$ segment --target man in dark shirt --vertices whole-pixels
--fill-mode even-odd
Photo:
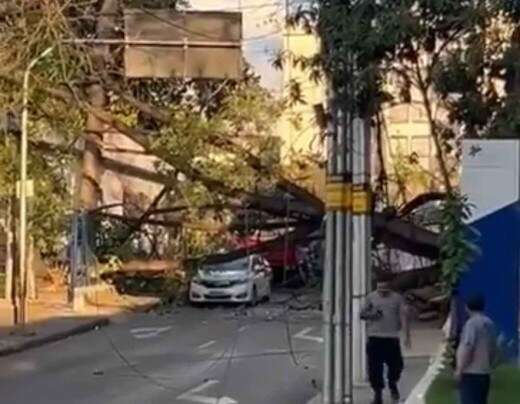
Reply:
[[[377,284],[377,290],[368,295],[361,313],[361,318],[367,322],[367,330],[368,338],[367,347],[369,380],[374,393],[373,404],[383,404],[383,391],[385,386],[384,377],[384,365],[388,366],[388,384],[393,402],[400,403],[400,396],[398,385],[404,365],[401,348],[400,333],[404,328],[405,334],[405,345],[410,348],[411,342],[408,311],[402,296],[390,290],[389,284],[384,279],[380,279]]]
[[[468,301],[467,306],[471,316],[464,326],[457,352],[457,368],[455,374],[459,384],[461,404],[487,404],[490,387],[490,375],[492,370],[498,359],[498,351],[495,327],[492,321],[484,314],[485,304],[485,299],[481,296],[476,296]]]

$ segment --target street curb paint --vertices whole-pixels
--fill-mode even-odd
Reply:
[[[19,343],[15,343],[4,348],[0,348],[0,357],[2,357],[25,351],[31,349],[36,348],[55,342],[65,339],[69,337],[82,334],[87,333],[97,328],[109,325],[110,321],[108,318],[100,318],[60,332],[54,333],[41,337],[35,337],[30,339],[30,340]]]
[[[322,397],[321,393],[317,395],[305,404],[321,404],[322,402]]]
[[[435,379],[442,370],[443,368],[443,359],[444,353],[446,349],[446,345],[443,344],[436,356],[433,359],[430,365],[425,374],[419,382],[414,388],[405,402],[405,404],[426,404],[426,395],[430,387]]]

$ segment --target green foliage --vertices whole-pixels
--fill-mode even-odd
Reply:
[[[505,366],[499,368],[493,375],[493,380],[491,384],[491,390],[489,400],[489,404],[499,404],[514,403],[520,395],[520,371],[518,368]],[[454,404],[458,403],[458,388],[453,376],[450,372],[441,372],[436,378],[428,391],[426,395],[426,404]]]
[[[324,72],[333,82],[333,87],[343,98],[355,104],[363,112],[375,101],[384,99],[384,81],[388,74],[393,73],[404,79],[401,85],[401,91],[412,85],[431,85],[433,80],[432,69],[459,51],[465,63],[469,79],[471,75],[483,77],[483,69],[495,67],[490,58],[495,57],[494,64],[504,60],[496,50],[509,44],[507,34],[500,38],[497,31],[516,21],[520,8],[516,2],[499,1],[491,2],[477,1],[422,0],[375,2],[371,0],[354,1],[332,0],[315,0],[311,8],[302,6],[288,21],[292,24],[302,24],[320,35],[324,46],[318,62],[306,61],[310,65],[319,64]],[[420,67],[422,77],[418,77],[416,67]],[[425,83],[416,83],[422,79]]]
[[[445,190],[452,191],[453,166],[460,154],[460,136],[483,137],[520,137],[520,131],[520,30],[518,26],[520,15],[520,3],[509,1],[469,1],[435,0],[375,1],[314,0],[311,7],[301,7],[289,20],[289,24],[300,24],[319,35],[323,46],[321,53],[298,63],[307,67],[311,75],[315,76],[317,67],[330,83],[339,105],[364,117],[374,118],[377,112],[394,103],[407,103],[417,100],[423,105],[435,146],[435,154]]]
[[[95,250],[94,252],[100,262],[109,262],[113,257],[117,257],[117,259],[123,261],[131,258],[134,254],[132,247],[132,239],[129,232],[130,226],[120,221],[96,218],[96,220],[93,226],[96,230]]]
[[[276,149],[275,124],[283,111],[283,105],[256,83],[250,84],[246,83],[227,90],[227,93],[208,116],[202,117],[193,111],[191,103],[171,107],[172,112],[170,124],[162,127],[160,136],[155,139],[153,149],[165,164],[175,167],[182,172],[194,169],[210,178],[223,184],[232,189],[252,190],[257,186],[269,186],[269,177],[259,178],[256,169],[247,161],[248,153],[259,158],[261,164],[275,171],[278,153]],[[200,188],[191,180],[182,185],[186,192],[196,192],[208,203],[211,197],[202,197]],[[210,194],[214,190],[206,189]]]
[[[66,156],[57,155],[47,156],[31,152],[28,167],[28,176],[34,183],[34,196],[28,199],[28,219],[30,235],[34,238],[35,245],[44,257],[52,257],[59,253],[64,246],[63,233],[69,229],[68,216],[70,212],[71,200],[68,179],[68,160]],[[0,144],[0,203],[3,209],[1,214],[5,217],[9,200],[14,200],[15,192],[15,184],[18,178],[19,164],[16,145],[6,137],[4,142]]]
[[[394,181],[398,185],[399,193],[404,200],[402,202],[408,199],[409,195],[415,195],[418,190],[425,190],[429,188],[429,184],[432,182],[433,174],[425,170],[419,163],[416,157],[407,155],[396,149],[396,154],[393,159],[393,173],[389,175],[389,179]],[[394,197],[392,200],[396,200]]]
[[[471,206],[469,205],[467,197],[456,193],[451,193],[447,198],[442,207],[441,214],[441,233],[439,242],[441,250],[441,263],[442,279],[445,289],[450,293],[459,281],[461,275],[467,270],[470,263],[480,252],[474,241],[478,234],[473,228],[467,225],[467,221],[471,218]]]
[[[276,123],[285,106],[260,86],[258,77],[247,67],[242,81],[128,79],[124,77],[123,47],[113,47],[102,61],[92,45],[74,45],[63,40],[95,37],[100,2],[72,2],[68,0],[52,0],[29,2],[18,0],[5,0],[6,7],[0,8],[0,111],[9,111],[19,122],[23,73],[30,62],[50,46],[54,46],[52,53],[38,62],[31,72],[29,138],[31,151],[30,176],[35,179],[37,194],[32,204],[31,229],[40,248],[51,253],[69,229],[66,218],[70,215],[71,201],[68,177],[77,154],[77,140],[82,137],[90,110],[88,90],[93,83],[100,83],[105,90],[107,106],[103,112],[126,134],[144,139],[146,152],[161,159],[160,170],[172,175],[172,189],[161,208],[187,204],[186,213],[174,215],[173,219],[188,225],[202,218],[198,208],[205,205],[223,203],[230,198],[239,198],[258,189],[273,187],[273,178],[278,168],[279,145],[276,141]],[[134,236],[129,235],[136,227],[120,222],[103,221],[99,223],[96,252],[102,262],[114,255],[122,259],[137,253],[131,247],[134,240],[146,233],[141,227]],[[0,192],[5,199],[12,196],[17,173],[16,152],[17,132],[8,132],[6,146],[0,146]],[[171,0],[127,0],[119,4],[130,7],[159,8],[185,7],[187,2]],[[187,250],[199,254],[204,243],[209,243],[209,251],[222,245],[221,236],[208,236],[211,240],[199,241],[199,235],[188,235],[191,245]],[[119,14],[113,23],[118,33],[122,32],[122,19]],[[183,180],[174,184],[179,173],[183,173]],[[230,213],[218,212],[221,219]]]

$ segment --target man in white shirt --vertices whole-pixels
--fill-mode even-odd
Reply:
[[[391,290],[388,283],[384,279],[380,279],[377,284],[377,290],[369,294],[366,298],[365,304],[361,312],[361,318],[367,322],[367,331],[368,337],[367,348],[369,380],[374,393],[373,404],[383,404],[383,391],[385,387],[384,374],[384,365],[388,367],[388,385],[393,403],[400,403],[400,396],[398,385],[404,365],[401,347],[400,333],[404,329],[405,337],[405,346],[411,347],[411,340],[408,311],[403,297]]]

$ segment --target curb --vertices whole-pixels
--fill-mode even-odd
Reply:
[[[425,396],[432,383],[442,367],[442,360],[445,349],[445,345],[443,344],[436,355],[432,357],[432,355],[418,353],[413,355],[405,355],[405,358],[410,359],[421,359],[430,358],[432,361],[425,374],[414,388],[407,399],[403,404],[425,404]],[[304,404],[322,404],[322,394],[319,393]]]
[[[435,379],[442,369],[443,363],[443,355],[447,346],[444,343],[439,350],[437,354],[433,359],[430,365],[425,374],[419,382],[414,388],[405,402],[405,404],[426,404],[426,395],[430,387]]]
[[[107,326],[111,321],[107,318],[101,318],[70,328],[64,331],[59,332],[40,337],[36,337],[24,342],[13,344],[4,348],[0,348],[0,357],[3,357],[38,347],[65,339],[69,337],[82,334],[87,333],[96,328]]]
[[[322,402],[322,397],[321,393],[320,393],[306,403],[307,404],[321,404]]]

